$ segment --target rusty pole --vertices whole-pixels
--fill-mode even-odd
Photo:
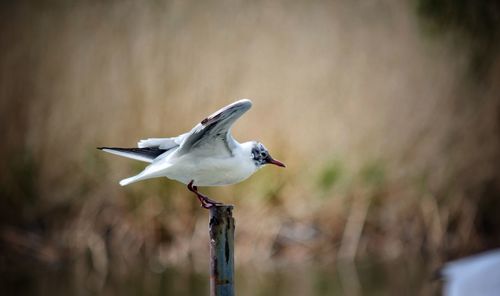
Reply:
[[[210,249],[210,296],[234,296],[234,239],[235,223],[232,215],[233,205],[218,205],[210,208],[209,221]]]

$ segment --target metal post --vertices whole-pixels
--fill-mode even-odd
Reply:
[[[210,208],[209,223],[210,247],[210,296],[234,296],[234,239],[235,223],[232,214],[233,205],[218,205]]]

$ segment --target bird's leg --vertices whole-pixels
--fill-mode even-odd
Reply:
[[[193,186],[194,189],[198,194],[199,195],[207,202],[215,205],[222,205],[222,203],[215,200],[211,199],[208,197],[202,194],[197,191],[198,190],[197,186]]]
[[[191,180],[191,181],[187,186],[190,191],[196,194],[196,195],[200,202],[202,207],[206,209],[210,209],[212,207],[217,205],[221,205],[222,203],[216,201],[211,199],[204,195],[198,192],[198,187],[193,185],[194,180]]]

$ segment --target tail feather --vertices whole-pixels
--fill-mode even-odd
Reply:
[[[119,183],[121,186],[125,186],[135,182],[139,181],[139,178],[136,178],[139,176],[131,176],[133,177],[126,178],[120,181]]]
[[[144,180],[153,178],[161,176],[161,174],[157,174],[153,173],[147,171],[147,167],[146,170],[143,171],[137,175],[127,178],[123,179],[118,183],[122,186],[130,185],[129,184]]]
[[[152,163],[155,159],[159,159],[168,156],[170,152],[168,151],[173,151],[172,149],[168,150],[164,149],[150,147],[146,148],[126,148],[104,147],[97,148],[106,152],[129,158],[130,158]],[[150,165],[145,168],[142,172],[137,175],[122,180],[118,183],[122,186],[125,186],[135,182],[156,177],[163,176],[163,171],[168,167],[163,164],[159,166]]]

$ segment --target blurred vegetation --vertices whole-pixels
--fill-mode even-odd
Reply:
[[[419,14],[425,22],[427,29],[434,32],[439,35],[450,32],[455,35],[458,39],[456,43],[469,48],[470,52],[470,70],[477,79],[489,79],[488,72],[492,66],[491,61],[495,59],[499,50],[500,26],[500,3],[495,0],[483,0],[479,1],[469,0],[451,1],[453,0],[417,0],[417,10]],[[462,42],[465,38],[466,43]]]
[[[323,191],[327,191],[339,183],[344,174],[345,174],[344,169],[340,161],[341,160],[332,160],[322,169],[319,176],[318,185]]]
[[[19,1],[0,4],[0,133],[3,139],[0,149],[0,271],[33,266],[34,262],[51,267],[70,266],[91,287],[101,287],[109,273],[126,274],[142,264],[157,273],[175,266],[187,266],[199,274],[206,269],[206,214],[183,185],[166,179],[149,180],[122,188],[116,182],[141,170],[144,164],[101,153],[95,146],[133,146],[140,138],[173,136],[186,131],[206,115],[237,98],[252,98],[255,107],[238,122],[233,131],[239,141],[257,139],[266,144],[273,156],[287,164],[286,170],[266,167],[248,180],[234,186],[201,189],[211,197],[236,205],[237,235],[236,257],[238,266],[269,264],[316,262],[327,265],[340,259],[401,258],[412,256],[433,263],[452,257],[500,245],[500,218],[495,211],[500,201],[500,105],[499,4],[495,1],[384,0],[372,2],[344,1],[203,2],[167,1],[53,1]],[[319,279],[318,290],[336,290]]]

